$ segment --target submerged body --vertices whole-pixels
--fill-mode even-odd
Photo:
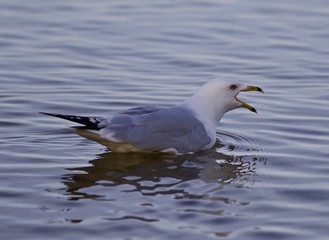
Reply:
[[[252,111],[257,112],[254,108],[247,104],[237,99],[237,94],[242,91],[263,91],[259,88],[254,86],[247,86],[236,81],[228,80],[214,80],[207,83],[197,92],[191,97],[182,103],[170,108],[160,108],[147,106],[128,109],[117,113],[111,117],[106,118],[100,117],[85,117],[45,113],[45,114],[76,122],[85,125],[83,128],[75,128],[75,132],[84,137],[88,138],[108,147],[114,152],[164,152],[180,154],[196,152],[210,148],[215,144],[216,138],[216,128],[220,120],[225,113],[239,107],[244,107]]]

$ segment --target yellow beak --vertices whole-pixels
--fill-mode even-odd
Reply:
[[[258,91],[264,93],[264,92],[260,87],[254,86],[247,86],[246,88],[241,90],[240,92],[254,91]],[[256,109],[250,105],[237,99],[241,104],[241,107],[247,108],[249,110],[253,112],[257,113]]]

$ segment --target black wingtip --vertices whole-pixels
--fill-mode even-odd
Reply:
[[[52,113],[40,112],[39,113],[41,114],[50,116],[55,117],[61,118],[67,120],[72,121],[70,117],[74,117],[70,115],[65,115]]]
[[[68,115],[49,113],[44,112],[40,112],[38,113],[46,115],[63,119],[77,123],[84,125],[85,125],[86,128],[91,129],[95,129],[99,130],[100,129],[98,125],[102,119],[103,118],[97,117],[90,117],[80,116]]]
[[[52,116],[56,116],[56,114],[49,113],[43,112],[39,112],[40,114]]]

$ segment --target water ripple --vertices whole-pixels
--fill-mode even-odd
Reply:
[[[1,107],[0,192],[0,230],[2,239],[38,239],[53,238],[64,239],[70,236],[81,239],[153,239],[155,235],[165,239],[325,239],[328,235],[327,221],[328,215],[328,106],[329,91],[328,8],[323,1],[231,1],[193,0],[188,3],[184,1],[98,1],[48,1],[34,0],[29,3],[2,0],[0,4],[1,21],[0,36],[0,103]],[[42,117],[38,111],[88,115],[108,115],[125,108],[143,105],[171,106],[184,100],[206,81],[219,76],[237,78],[247,83],[261,86],[266,91],[264,95],[243,94],[243,99],[257,109],[259,114],[255,115],[241,109],[227,113],[220,123],[216,145],[212,149],[196,154],[180,156],[176,158],[154,156],[113,154],[101,146],[68,132],[66,122]]]

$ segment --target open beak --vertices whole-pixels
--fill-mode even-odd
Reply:
[[[255,91],[256,91],[264,93],[264,91],[260,88],[256,86],[248,86],[244,89],[240,90],[240,92]],[[249,110],[253,112],[257,113],[256,109],[250,105],[240,100],[236,97],[236,100],[241,103],[241,107],[247,108]]]

